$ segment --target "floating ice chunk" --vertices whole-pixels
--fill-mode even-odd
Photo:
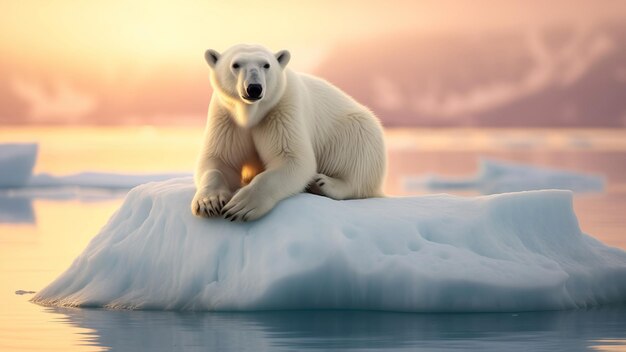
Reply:
[[[481,159],[478,174],[465,178],[449,178],[433,175],[425,177],[406,179],[405,184],[407,189],[425,188],[431,190],[454,189],[477,189],[483,194],[492,194],[508,192],[548,189],[562,189],[577,192],[601,192],[604,188],[604,178],[600,176],[575,172],[495,160]]]
[[[246,223],[193,217],[188,206],[195,190],[190,177],[143,185],[132,190],[121,207],[68,270],[33,298],[34,302],[47,305],[177,310],[356,309],[435,312],[516,311],[566,309],[626,301],[626,252],[605,245],[580,231],[572,206],[572,193],[567,191],[538,191],[466,198],[447,195],[339,201],[308,194],[300,194],[280,202],[274,210],[258,221]]]
[[[31,177],[37,154],[37,144],[31,143],[7,143],[5,144],[0,144],[0,188],[7,187],[18,187],[23,186],[28,182]]]

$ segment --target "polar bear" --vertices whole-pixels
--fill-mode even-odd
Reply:
[[[286,67],[290,60],[290,53],[285,50],[273,53],[264,47],[256,45],[235,45],[221,54],[211,48],[205,52],[205,59],[210,68],[210,81],[213,89],[203,144],[194,177],[196,191],[191,206],[193,215],[209,217],[222,216],[227,219],[246,221],[257,219],[268,212],[281,200],[305,190],[338,200],[384,196],[381,189],[386,170],[386,156],[382,127],[376,116],[368,109],[328,82],[310,75],[295,72]]]

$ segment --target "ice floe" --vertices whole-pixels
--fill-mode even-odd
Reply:
[[[176,310],[360,309],[421,312],[482,312],[568,309],[626,302],[626,252],[608,246],[581,232],[572,207],[572,192],[556,190],[523,192],[474,197],[443,195],[339,201],[309,194],[300,194],[280,202],[274,210],[258,221],[246,223],[193,217],[188,206],[195,190],[190,177],[146,184],[131,190],[124,203],[68,270],[35,295],[33,302],[47,305]]]

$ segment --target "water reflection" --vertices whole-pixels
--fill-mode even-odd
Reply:
[[[27,188],[4,189],[0,189],[0,223],[13,224],[25,224],[36,225],[36,215],[33,205],[33,201],[42,200],[58,202],[71,202],[78,201],[83,203],[104,202],[123,198],[128,190],[126,189],[108,189],[72,187],[51,187],[35,188],[25,187]]]
[[[602,350],[626,346],[626,307],[612,307],[580,311],[484,314],[418,314],[354,311],[307,311],[240,313],[193,313],[142,311],[113,311],[93,309],[71,309],[49,308],[53,312],[66,316],[69,323],[78,327],[94,331],[93,335],[86,336],[86,341],[117,350],[154,351],[187,350],[248,351],[281,350],[331,350],[340,349],[363,350],[411,350],[418,349],[435,350],[446,349],[496,351],[560,350],[575,351],[594,349]]]
[[[0,195],[0,223],[29,224],[35,224],[35,213],[34,213],[31,199],[26,197],[9,197]]]

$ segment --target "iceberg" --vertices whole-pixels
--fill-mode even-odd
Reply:
[[[0,188],[17,187],[24,186],[30,179],[37,155],[37,144],[33,143],[4,143],[0,145]]]
[[[67,270],[33,297],[32,301],[43,305],[132,309],[238,311],[309,309],[347,309],[416,312],[485,312],[571,309],[626,302],[626,252],[606,245],[581,232],[572,207],[572,192],[559,190],[533,191],[474,197],[462,197],[443,194],[413,197],[337,201],[312,194],[299,194],[281,202],[268,215],[257,221],[244,223],[194,217],[188,207],[195,190],[191,177],[140,185],[130,191],[121,207]]]
[[[463,178],[448,178],[435,175],[415,178],[408,178],[405,182],[405,187],[409,190],[424,188],[431,190],[476,189],[483,194],[492,194],[547,189],[557,189],[570,190],[576,192],[601,192],[604,188],[605,181],[602,176],[517,163],[487,159],[481,159],[477,175]]]

